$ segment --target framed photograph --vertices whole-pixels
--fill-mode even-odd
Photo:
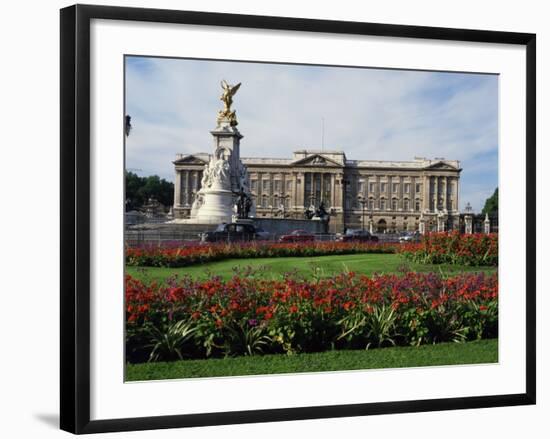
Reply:
[[[76,5],[61,10],[61,428],[74,434],[535,404],[535,34],[180,11]]]

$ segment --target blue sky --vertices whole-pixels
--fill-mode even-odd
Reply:
[[[322,145],[322,122],[324,118],[324,149],[344,150],[349,159],[396,160],[411,160],[416,156],[429,158],[442,157],[461,161],[460,209],[469,201],[476,210],[481,210],[485,199],[491,195],[498,183],[498,76],[493,75],[276,64],[134,57],[126,57],[126,113],[131,115],[133,128],[126,145],[126,166],[141,175],[156,174],[173,182],[174,176],[172,161],[177,153],[211,152],[212,142],[209,132],[215,127],[216,114],[223,104],[219,100],[221,79],[243,84],[234,99],[240,130],[244,137],[241,142],[241,156],[290,157],[293,151],[300,149],[320,149]]]

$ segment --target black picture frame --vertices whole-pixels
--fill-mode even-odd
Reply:
[[[136,8],[76,5],[61,10],[60,33],[61,69],[61,158],[61,280],[60,423],[61,429],[77,434],[136,430],[311,419],[330,417],[341,417],[536,404],[535,302],[536,256],[536,173],[536,121],[536,35],[528,33],[520,33],[306,19]],[[296,31],[444,40],[522,45],[526,47],[526,158],[527,166],[525,227],[526,239],[526,358],[525,393],[438,399],[276,409],[215,413],[188,414],[120,419],[90,420],[90,143],[90,23],[92,19],[121,20]]]

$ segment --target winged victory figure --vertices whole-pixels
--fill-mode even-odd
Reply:
[[[218,122],[224,119],[229,120],[231,126],[237,125],[237,123],[235,111],[231,111],[231,106],[233,102],[233,97],[241,86],[241,82],[235,85],[229,85],[225,80],[221,80],[221,85],[223,92],[220,99],[224,104],[224,109],[219,111],[218,116]]]

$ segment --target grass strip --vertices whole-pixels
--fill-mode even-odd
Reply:
[[[235,357],[219,359],[193,360],[136,364],[128,364],[126,370],[126,381],[140,381],[189,378],[255,375],[310,372],[374,369],[450,365],[493,363],[498,362],[498,338],[461,343],[445,343],[415,347],[394,347],[366,350],[332,351],[317,353],[308,353],[292,355],[274,355]]]

